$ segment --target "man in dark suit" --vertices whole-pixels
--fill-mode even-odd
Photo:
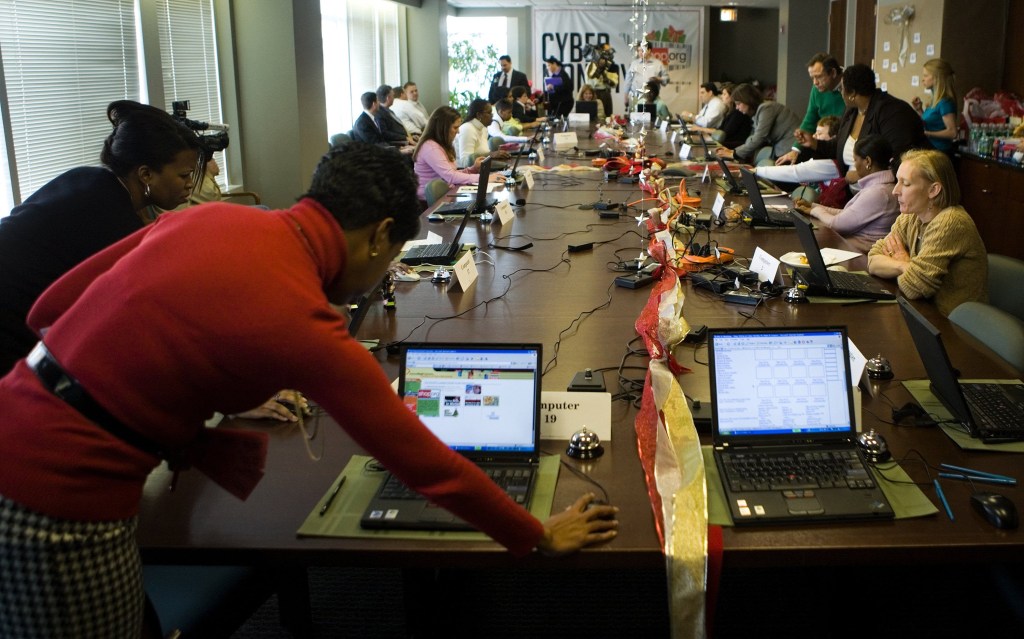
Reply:
[[[377,123],[386,141],[395,146],[402,146],[412,143],[412,140],[399,119],[390,109],[394,101],[394,94],[391,86],[385,84],[378,87],[376,94],[378,101],[378,110],[376,115]]]
[[[489,90],[488,101],[493,104],[507,96],[513,87],[520,86],[525,87],[529,93],[529,83],[525,73],[513,69],[510,56],[504,55],[499,58],[499,65],[501,70],[493,76],[491,85]]]
[[[375,92],[370,91],[362,94],[360,99],[363,111],[355,121],[352,130],[352,137],[357,141],[373,144],[388,145],[387,141],[377,121],[377,116],[379,109],[379,103]]]

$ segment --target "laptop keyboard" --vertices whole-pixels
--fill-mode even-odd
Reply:
[[[771,209],[767,207],[766,211],[768,219],[775,223],[793,226],[793,221],[790,215],[795,215],[799,213],[793,210],[793,213]]]
[[[445,257],[450,256],[452,244],[443,242],[439,243],[414,246],[407,252],[404,257],[409,258],[413,258],[422,260],[427,259]]]
[[[1004,432],[1024,432],[1024,421],[1022,423],[1021,408],[1009,401],[1005,394],[1003,385],[993,384],[972,383],[960,385],[965,397],[969,403],[974,419],[989,430]]]
[[[488,468],[480,468],[518,504],[525,505],[534,471],[532,468],[500,468],[496,469]],[[422,499],[421,495],[409,488],[393,475],[389,475],[380,493],[380,497],[386,499],[406,500],[411,499]]]
[[[855,451],[840,451],[780,453],[773,452],[755,453],[731,453],[721,455],[726,476],[725,480],[732,491],[753,491],[802,490],[820,488],[874,488],[874,481]]]
[[[832,284],[833,288],[849,291],[860,291],[874,294],[878,292],[878,288],[869,280],[857,274],[841,271],[830,270],[828,274]]]

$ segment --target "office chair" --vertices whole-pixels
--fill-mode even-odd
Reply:
[[[427,184],[424,190],[425,200],[427,203],[428,207],[433,205],[437,200],[445,195],[449,191],[449,186],[445,180],[441,179],[434,179]]]
[[[335,148],[341,144],[348,142],[352,140],[351,131],[345,133],[336,133],[330,137],[330,148]]]
[[[1020,371],[1024,371],[1024,297],[1020,296],[1018,287],[1024,274],[1024,261],[1002,255],[988,254],[988,275],[989,303],[966,302],[956,307],[949,315],[950,321],[962,328]]]
[[[793,200],[802,199],[812,204],[816,203],[820,194],[813,186],[807,185],[801,185],[792,192],[791,196]]]
[[[236,198],[251,198],[253,207],[261,204],[261,198],[259,194],[252,191],[230,191],[222,194],[221,198],[223,201],[232,200]]]
[[[488,144],[490,152],[495,152],[500,150],[502,145],[505,144],[505,139],[500,136],[489,137]]]
[[[774,166],[773,152],[773,148],[769,146],[760,148],[755,154],[751,164],[755,166]]]

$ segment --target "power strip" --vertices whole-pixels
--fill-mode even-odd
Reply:
[[[651,284],[656,280],[653,276],[641,273],[635,273],[635,274],[620,276],[615,278],[614,282],[616,286],[633,289],[641,288]]]
[[[763,298],[759,295],[755,295],[745,291],[729,291],[722,294],[723,301],[730,303],[734,303],[748,305],[757,305]]]

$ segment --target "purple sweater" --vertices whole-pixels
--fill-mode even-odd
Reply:
[[[860,191],[855,194],[842,210],[818,205],[812,208],[812,215],[825,225],[840,234],[865,251],[878,239],[887,235],[899,213],[898,203],[892,192],[895,180],[890,170],[881,170],[863,177],[859,181]]]

